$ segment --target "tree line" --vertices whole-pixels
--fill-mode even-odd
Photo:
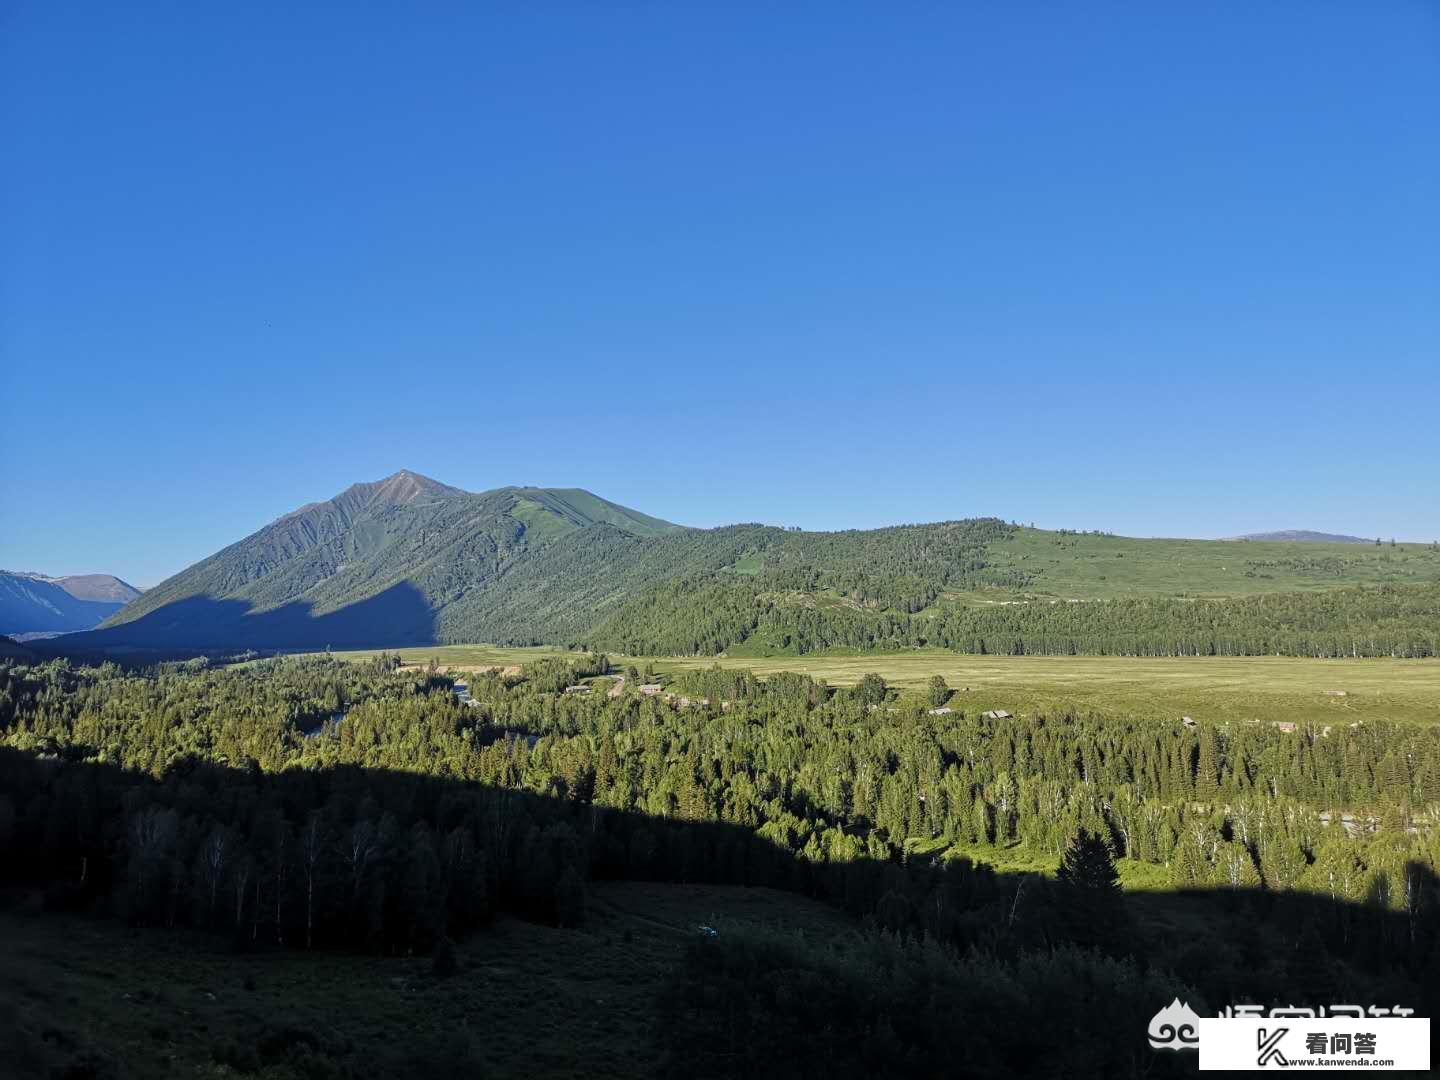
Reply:
[[[1227,598],[1137,597],[1079,602],[1037,598],[993,604],[942,603],[929,608],[872,610],[806,593],[768,590],[759,584],[707,579],[689,579],[658,586],[579,639],[591,647],[640,655],[715,655],[742,644],[753,653],[799,655],[835,648],[875,651],[933,647],[980,655],[1235,656],[1376,657],[1424,658],[1440,655],[1440,585],[1393,585]]]

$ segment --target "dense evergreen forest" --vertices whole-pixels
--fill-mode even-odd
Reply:
[[[362,664],[288,658],[217,670],[200,661],[145,670],[0,662],[0,877],[9,889],[42,889],[47,904],[155,927],[191,927],[229,938],[236,947],[431,952],[442,969],[450,941],[505,913],[562,926],[585,920],[587,888],[605,878],[767,885],[827,900],[860,920],[867,943],[847,952],[801,949],[782,937],[697,942],[657,1010],[676,1074],[722,1075],[789,1061],[805,1075],[912,1075],[960,1058],[974,1068],[1042,1072],[1046,1062],[1090,1074],[1139,1072],[1134,1046],[1100,1038],[1077,1046],[1047,1024],[1099,1001],[1117,1025],[1138,1025],[1181,988],[1197,1007],[1328,995],[1429,1008],[1440,979],[1440,746],[1427,729],[1374,725],[1282,731],[1265,724],[1192,727],[1077,714],[994,719],[940,709],[950,689],[898,695],[874,675],[842,690],[802,677],[708,669],[684,675],[665,698],[618,686],[601,656],[540,662],[522,676],[474,676],[465,702],[439,671],[401,671],[393,655]],[[1181,903],[1223,916],[1185,942],[1149,938],[1113,878],[1114,858],[1154,867]],[[998,873],[957,853],[1018,843],[1063,859],[1060,878]],[[962,1051],[946,1040],[960,1022],[976,1032]],[[991,1031],[977,1016],[1033,1018]],[[844,1023],[817,1026],[817,1009]],[[563,691],[589,677],[589,692]]]
[[[747,584],[687,579],[663,585],[628,603],[584,639],[592,647],[639,655],[715,655],[742,645],[751,654],[804,654],[832,648],[875,651],[929,646],[976,654],[1019,655],[1430,657],[1440,655],[1440,586],[1387,586],[1210,599],[1171,597],[1132,597],[1081,602],[1046,599],[928,606],[938,594],[912,581],[855,586],[862,596],[884,597],[879,603],[817,603],[812,594],[791,590],[768,578]]]

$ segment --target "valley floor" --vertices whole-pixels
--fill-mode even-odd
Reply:
[[[854,927],[844,916],[818,903],[770,889],[615,882],[592,885],[585,926],[559,930],[506,917],[458,945],[459,973],[437,978],[428,957],[382,957],[301,951],[233,953],[224,939],[162,930],[134,930],[114,920],[11,912],[0,914],[0,1072],[17,1078],[46,1077],[53,1068],[90,1060],[98,1076],[150,1077],[327,1076],[333,1064],[350,1074],[381,1077],[421,1075],[627,1078],[650,1074],[658,1063],[657,998],[699,925],[778,928],[830,942]]]
[[[1054,710],[1066,707],[1171,720],[1187,715],[1199,722],[1289,722],[1339,725],[1383,720],[1429,724],[1440,723],[1440,660],[1340,660],[1279,657],[1218,658],[1044,657],[974,656],[931,650],[888,654],[787,656],[758,658],[718,657],[610,657],[616,667],[651,665],[660,676],[713,665],[747,668],[758,675],[795,670],[837,685],[854,683],[871,671],[900,687],[918,687],[936,673],[958,692],[949,704],[970,711],[1004,709],[1013,713]],[[408,664],[436,663],[458,671],[519,665],[544,656],[563,655],[556,649],[452,645],[397,650]],[[359,659],[376,654],[372,651],[336,652],[336,657]]]

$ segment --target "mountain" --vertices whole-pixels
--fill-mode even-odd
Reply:
[[[70,595],[78,600],[117,604],[122,606],[137,598],[143,591],[112,575],[104,574],[85,574],[49,579],[59,585]]]
[[[141,595],[141,591],[112,575],[92,574],[54,578],[34,573],[0,571],[0,634],[30,636],[64,633],[91,629]]]
[[[306,505],[156,586],[108,620],[102,631],[76,643],[104,647],[114,644],[164,649],[280,648],[419,643],[495,625],[485,618],[494,598],[514,592],[507,580],[570,535],[584,532],[635,541],[680,532],[682,527],[615,504],[580,489],[508,487],[475,495],[404,469],[380,481],[356,484],[328,500]]]
[[[1319,543],[1365,544],[1373,543],[1373,538],[1369,539],[1349,535],[1328,533],[1306,530],[1284,530],[1280,531],[1255,533],[1228,538],[1232,540]]]
[[[390,647],[448,642],[582,645],[630,653],[800,652],[836,647],[861,650],[940,645],[976,652],[1124,651],[1306,648],[1297,626],[1324,635],[1343,624],[1345,647],[1407,651],[1432,647],[1407,636],[1413,626],[1440,625],[1432,608],[1440,577],[1440,547],[1148,539],[1025,528],[989,517],[826,533],[754,524],[688,529],[574,488],[507,487],[473,494],[406,470],[291,512],[142,594],[93,631],[64,638],[65,652],[148,649],[167,652]],[[1336,599],[1335,590],[1354,586],[1433,589],[1412,595]],[[1370,623],[1390,618],[1383,635]]]

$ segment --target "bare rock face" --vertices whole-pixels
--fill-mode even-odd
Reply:
[[[141,595],[141,591],[115,576],[106,574],[86,574],[52,579],[75,599],[118,603],[122,604],[127,603]]]

